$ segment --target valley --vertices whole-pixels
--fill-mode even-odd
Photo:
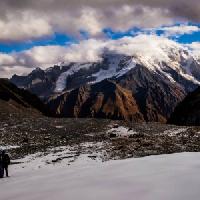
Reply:
[[[120,121],[116,121],[101,119],[55,119],[44,117],[35,118],[20,116],[16,118],[10,116],[7,118],[1,119],[0,126],[0,147],[8,147],[8,152],[12,154],[12,159],[20,159],[32,154],[43,153],[41,154],[55,153],[60,151],[61,155],[56,157],[57,161],[64,160],[66,155],[62,155],[62,148],[59,150],[60,147],[64,147],[72,150],[72,157],[75,159],[84,154],[91,156],[94,159],[99,159],[103,161],[136,157],[142,157],[151,155],[168,154],[180,152],[195,152],[200,151],[200,146],[199,142],[200,138],[200,127],[181,127],[156,123],[135,123]],[[13,146],[16,148],[9,148],[9,146]],[[52,163],[55,161],[51,160],[48,162]],[[58,150],[54,152],[57,147]]]
[[[0,0],[0,200],[200,200],[200,42],[200,0],[46,0]]]
[[[76,161],[80,156],[86,155],[91,159],[98,159],[102,161],[116,160],[154,155],[167,154],[182,152],[196,152],[200,151],[200,127],[178,126],[155,122],[145,122],[130,91],[123,88],[112,81],[106,80],[80,89],[73,92],[67,96],[64,95],[60,97],[64,101],[54,100],[48,104],[54,104],[55,110],[49,110],[53,106],[45,104],[36,96],[25,90],[18,88],[6,79],[0,79],[0,95],[0,147],[8,150],[11,155],[13,160],[26,158],[27,156],[36,155],[35,159],[40,155],[56,154],[56,158],[46,161],[50,164],[60,162],[69,158]],[[66,119],[65,115],[56,118],[55,115],[59,110],[68,113],[74,111]],[[94,110],[93,115],[90,114],[90,107]],[[65,155],[65,150],[70,151]],[[56,101],[59,101],[57,108]],[[69,155],[71,151],[73,155]]]

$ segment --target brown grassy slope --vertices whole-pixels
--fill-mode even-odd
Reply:
[[[50,101],[48,104],[52,111],[58,115],[56,116],[69,117],[89,117],[100,118],[119,119],[135,121],[139,122],[140,121],[144,121],[143,117],[139,110],[135,100],[132,94],[129,90],[125,89],[113,82],[108,80],[103,81],[93,85],[89,85],[83,86],[70,92],[71,93],[66,93]]]

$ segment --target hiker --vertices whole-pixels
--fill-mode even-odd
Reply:
[[[8,166],[10,163],[10,159],[9,155],[4,151],[6,150],[3,150],[0,156],[0,161],[1,165],[3,168],[3,175],[4,173],[4,169],[6,173],[6,177],[8,177]]]

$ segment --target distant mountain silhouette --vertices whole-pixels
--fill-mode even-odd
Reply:
[[[170,123],[178,125],[200,125],[200,86],[199,88],[195,90],[195,91],[188,94],[184,100],[180,103],[178,105],[175,109],[170,118],[168,121],[168,123]]]
[[[28,91],[21,89],[18,88],[7,79],[0,79],[0,113],[2,114],[6,114],[13,113],[11,114],[32,115],[40,115],[44,114],[45,115],[49,115],[49,114],[48,110],[44,104],[36,95],[32,94]]]

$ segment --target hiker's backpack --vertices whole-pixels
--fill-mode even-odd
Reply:
[[[3,163],[7,165],[10,165],[10,158],[8,154],[5,154],[3,157]]]
[[[2,156],[0,154],[0,178],[3,178],[4,176],[4,170],[2,160]]]
[[[4,176],[4,169],[2,165],[0,163],[0,178],[3,178]]]

